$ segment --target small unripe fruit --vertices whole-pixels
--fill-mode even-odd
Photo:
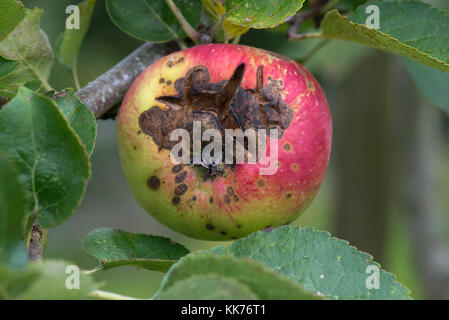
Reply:
[[[294,221],[309,205],[317,192],[325,174],[330,154],[332,129],[331,117],[327,101],[322,89],[313,76],[297,62],[267,51],[245,46],[225,44],[208,44],[173,53],[153,63],[141,74],[128,91],[120,109],[118,119],[118,141],[121,163],[129,185],[135,198],[144,209],[163,224],[190,237],[207,240],[229,240],[239,238],[257,230],[284,225]],[[197,124],[203,133],[208,129],[215,129],[223,138],[224,143],[227,129],[243,129],[266,130],[266,152],[276,170],[271,174],[261,174],[268,164],[248,162],[252,150],[248,141],[244,143],[245,163],[238,162],[234,152],[231,163],[202,162],[194,164],[188,161],[179,164],[174,163],[170,153],[179,140],[171,141],[170,136],[175,129],[184,129],[192,138],[195,128]],[[187,146],[189,150],[204,150],[209,142],[200,139]],[[277,145],[277,159],[270,158],[274,153],[270,147]],[[269,135],[273,132],[278,132],[278,138]]]

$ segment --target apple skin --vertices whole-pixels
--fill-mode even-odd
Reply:
[[[128,183],[135,198],[142,208],[164,225],[189,237],[206,240],[230,240],[239,238],[255,231],[291,223],[307,208],[316,194],[324,177],[330,156],[332,132],[331,115],[324,92],[314,77],[299,63],[271,52],[246,46],[227,44],[206,44],[173,53],[153,63],[136,79],[125,96],[118,115],[118,144],[121,163]],[[169,157],[170,150],[160,149],[151,136],[142,132],[138,117],[145,111],[155,106],[165,110],[166,106],[154,99],[160,96],[173,96],[179,94],[174,85],[176,80],[185,76],[188,70],[197,65],[205,66],[209,70],[211,83],[229,79],[236,67],[243,62],[247,66],[240,87],[247,89],[256,88],[256,68],[263,65],[263,79],[266,84],[268,78],[282,80],[283,101],[291,107],[293,114],[290,124],[278,142],[278,171],[273,175],[259,175],[259,164],[239,164],[225,175],[206,180],[202,179],[199,172],[191,165],[183,166],[182,171],[174,173],[174,165]],[[174,202],[175,176],[185,171],[184,183],[188,189]],[[227,195],[230,186],[238,198]]]

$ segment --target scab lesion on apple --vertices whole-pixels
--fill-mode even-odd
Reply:
[[[279,138],[282,138],[284,132],[289,126],[292,119],[293,112],[290,106],[283,101],[282,89],[283,81],[272,79],[269,75],[267,84],[264,86],[263,66],[257,66],[257,83],[254,89],[242,89],[241,84],[245,71],[245,63],[241,63],[236,67],[230,79],[211,84],[209,71],[205,66],[199,65],[189,69],[185,76],[175,81],[175,87],[179,94],[171,96],[160,96],[155,100],[166,105],[167,109],[163,110],[158,106],[154,106],[142,113],[139,117],[139,126],[145,134],[150,135],[160,149],[170,149],[179,142],[170,140],[170,133],[176,129],[186,129],[192,137],[193,121],[200,121],[202,133],[208,129],[216,129],[221,133],[224,141],[225,129],[240,129],[244,131],[248,129],[277,129]]]

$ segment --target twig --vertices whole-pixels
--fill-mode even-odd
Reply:
[[[185,18],[179,9],[173,1],[174,0],[165,0],[167,4],[170,8],[180,24],[184,31],[191,40],[197,45],[204,43],[210,42],[211,39],[208,38],[196,31]]]
[[[155,61],[175,51],[180,50],[175,42],[161,44],[145,43],[104,74],[88,84],[76,93],[79,99],[91,109],[96,117],[99,118],[109,110],[120,103],[132,83],[143,70],[149,65]]]
[[[315,2],[311,7],[305,10],[300,11],[294,16],[290,20],[291,25],[289,29],[287,36],[289,40],[300,40],[310,38],[312,37],[309,35],[318,35],[314,33],[308,34],[298,34],[297,32],[299,27],[307,20],[311,18],[316,18],[318,22],[317,23],[317,27],[319,26],[319,22],[323,14],[324,14],[329,10],[335,7],[341,0],[332,0],[325,4],[320,4],[319,2]],[[316,36],[312,36],[315,38]]]
[[[32,261],[41,261],[42,259],[42,232],[39,225],[34,225],[32,228],[31,234],[29,242],[28,251],[29,260]]]
[[[291,40],[298,36],[298,35],[297,31],[301,24],[303,23],[310,18],[314,17],[320,14],[321,6],[317,5],[314,5],[308,9],[301,11],[291,18],[293,19],[290,20],[291,24],[287,35],[289,40]]]
[[[136,298],[128,296],[118,294],[101,290],[96,290],[89,294],[90,299],[91,298],[101,299],[110,300],[141,300]]]
[[[325,36],[320,32],[316,32],[312,33],[306,33],[294,34],[289,36],[289,40],[299,40],[315,38],[324,38]]]

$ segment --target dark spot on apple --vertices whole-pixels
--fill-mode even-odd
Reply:
[[[221,231],[222,236],[223,235],[227,235],[227,232],[225,231]]]
[[[213,201],[213,197],[210,197],[209,200],[210,203],[213,203],[214,199]]]
[[[139,135],[143,132],[140,130],[136,133]]]
[[[209,223],[207,225],[206,223],[206,227],[208,230],[212,230],[211,231],[215,229],[215,226]]]
[[[180,164],[176,165],[172,167],[172,171],[173,173],[177,173],[181,171],[183,168],[184,167]]]
[[[178,205],[180,202],[180,198],[179,197],[175,197],[172,199],[172,202],[174,205]]]
[[[186,192],[188,188],[186,184],[180,184],[182,185],[178,185],[175,189],[175,194],[176,196],[180,196]]]
[[[265,183],[264,180],[260,179],[257,181],[257,185],[261,188],[264,187]]]
[[[172,83],[171,79],[170,81],[169,79],[166,83],[167,85],[171,85]]]
[[[241,229],[239,228],[243,227],[239,224],[237,226],[237,228]]]
[[[164,78],[160,78],[159,83],[164,83],[165,81],[165,79]]]
[[[231,196],[235,195],[234,194],[234,192],[233,188],[229,186],[228,188],[227,186],[227,194]]]
[[[290,143],[287,142],[283,145],[283,149],[288,152],[289,151],[291,150],[291,147]]]
[[[186,178],[187,173],[188,172],[184,171],[180,173],[175,176],[175,183],[179,184],[180,183]]]
[[[223,199],[225,203],[229,204],[231,201],[230,197],[228,195],[224,195]]]
[[[233,198],[234,201],[237,202],[239,201],[239,197],[236,195],[234,195]]]
[[[196,201],[197,197],[196,199],[196,196],[193,196],[192,199],[194,201]]]
[[[138,149],[137,148],[134,144],[133,149],[134,150]]]
[[[151,189],[156,190],[160,187],[160,180],[156,176],[152,176],[147,180],[147,184]]]
[[[234,240],[238,239],[238,237],[233,236],[230,238]]]
[[[292,194],[288,193],[290,194],[287,194],[286,198],[289,199],[292,197]]]

